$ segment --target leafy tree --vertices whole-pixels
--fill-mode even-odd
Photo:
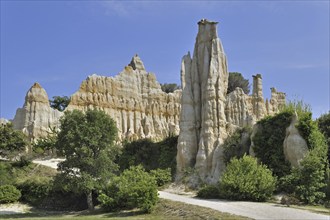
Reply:
[[[244,155],[243,158],[239,159],[234,158],[228,164],[225,172],[221,178],[219,188],[220,186],[220,192],[223,197],[236,200],[243,200],[264,201],[272,196],[272,194],[275,189],[276,178],[272,176],[272,172],[264,165],[257,163],[257,159],[249,156]]]
[[[324,135],[327,140],[328,146],[328,156],[329,167],[330,165],[330,112],[326,113],[328,114],[323,114],[319,119],[318,117],[317,123],[318,121],[318,126],[320,130]]]
[[[176,89],[177,90],[182,88],[178,85],[174,83],[163,83],[165,84],[161,84],[161,88],[163,92],[169,93],[173,93]]]
[[[64,111],[67,106],[68,106],[70,102],[70,98],[66,96],[53,96],[53,99],[48,101],[50,102],[50,105],[51,107],[60,111]]]
[[[13,129],[13,125],[10,123],[6,123],[8,124],[1,124],[0,127],[0,156],[5,157],[9,157],[7,158],[11,159],[19,153],[25,150],[25,148],[27,144],[26,140],[26,136],[20,131],[16,130]]]
[[[34,144],[33,142],[33,148],[32,148],[35,153],[40,154],[47,152],[51,154],[55,154],[57,137],[58,133],[58,132],[54,127],[53,129],[52,127],[51,132],[48,133],[46,137],[39,138]]]
[[[61,124],[56,144],[56,148],[65,156],[66,160],[62,162],[58,165],[58,170],[61,171],[57,179],[61,181],[63,185],[65,185],[74,192],[83,193],[86,195],[88,207],[92,211],[94,208],[92,193],[94,191],[101,187],[113,177],[113,173],[117,170],[117,166],[114,162],[115,158],[119,151],[118,147],[114,144],[117,134],[117,129],[113,120],[107,115],[104,112],[96,110],[88,110],[85,114],[77,110],[70,112],[65,112],[64,117],[60,119]]]
[[[234,91],[237,87],[242,88],[245,94],[249,94],[250,90],[249,80],[244,78],[241,73],[237,72],[229,72],[228,84],[227,93],[228,94]]]
[[[141,164],[147,171],[158,169],[158,168],[163,169],[171,168],[171,173],[173,177],[175,175],[176,167],[176,159],[175,159],[177,151],[177,140],[178,136],[171,136],[161,141],[155,143],[148,139],[144,139],[130,142],[125,142],[123,147],[122,154],[117,158],[117,162],[119,165],[122,171],[129,168],[131,166],[136,166]]]
[[[101,194],[98,198],[102,206],[110,210],[119,209],[127,209],[140,208],[144,212],[151,212],[158,200],[158,195],[157,184],[155,178],[146,172],[141,165],[139,166],[133,166],[126,170],[118,177],[114,178],[112,182],[109,184],[104,193]]]

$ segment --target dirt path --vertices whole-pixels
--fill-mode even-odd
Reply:
[[[330,215],[324,215],[312,213],[308,211],[291,208],[276,204],[267,203],[245,202],[228,201],[218,200],[206,200],[188,197],[186,196],[178,195],[162,191],[159,191],[160,198],[162,198],[194,205],[211,208],[219,211],[247,217],[255,219],[297,219],[301,220],[305,219],[312,220],[330,220]]]

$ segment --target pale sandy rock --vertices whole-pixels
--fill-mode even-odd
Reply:
[[[298,117],[296,113],[293,116],[291,123],[287,129],[286,130],[286,135],[285,139],[283,143],[283,149],[285,157],[290,163],[292,167],[296,167],[296,168],[300,167],[300,161],[305,157],[308,152],[308,147],[306,142],[299,133],[298,128],[297,130],[296,125],[298,121]]]
[[[221,150],[216,150],[221,144],[226,136],[225,125],[226,127],[225,103],[228,80],[227,62],[221,42],[217,35],[217,22],[213,22],[203,19],[198,23],[199,29],[195,45],[194,54],[191,60],[189,54],[183,57],[181,75],[183,89],[182,96],[182,111],[180,117],[180,133],[178,141],[177,167],[179,179],[184,170],[194,167],[199,175],[202,179],[213,178],[212,174],[217,164],[212,161],[214,157],[217,158],[221,155]],[[214,154],[215,151],[220,153]]]
[[[154,74],[146,72],[143,63],[136,54],[129,65],[124,68],[124,70],[114,77],[109,77],[94,75],[88,77],[81,85],[78,91],[71,96],[71,100],[67,110],[72,110],[76,109],[85,111],[89,108],[101,109],[111,116],[115,120],[119,133],[120,139],[126,139],[135,140],[143,138],[150,138],[156,140],[160,140],[171,134],[177,135],[179,128],[179,119],[181,91],[178,90],[173,93],[166,93],[162,91],[159,83],[158,83]]]
[[[10,121],[4,118],[0,118],[0,125],[4,125],[10,122]]]
[[[59,118],[64,114],[57,110],[50,107],[47,93],[40,85],[39,83],[35,83],[29,90],[26,95],[24,104],[22,108],[17,109],[16,114],[12,122],[14,129],[21,130],[27,135],[30,141],[34,141],[38,138],[42,137],[46,137],[53,128],[58,128],[59,124]]]
[[[245,94],[241,88],[237,88],[226,96],[228,82],[227,63],[225,54],[220,40],[217,35],[216,22],[212,22],[204,19],[198,23],[199,27],[195,45],[193,58],[189,53],[183,57],[181,68],[182,93],[180,121],[180,132],[178,140],[177,165],[177,179],[180,180],[186,171],[192,169],[196,170],[198,175],[197,179],[211,183],[218,181],[225,168],[223,157],[223,144],[225,139],[229,136],[234,133],[237,128],[247,126],[252,126],[259,120],[268,115],[275,114],[285,102],[285,94],[272,89],[272,96],[270,102],[264,100],[262,84],[262,78],[260,74],[253,75],[253,90],[252,95]],[[243,140],[250,139],[246,133]]]

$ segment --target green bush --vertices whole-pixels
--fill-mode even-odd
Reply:
[[[207,199],[215,199],[220,197],[219,187],[215,185],[207,185],[203,187],[197,192],[197,197]]]
[[[154,177],[156,181],[158,186],[164,186],[166,184],[171,182],[172,178],[171,173],[171,169],[169,168],[165,169],[160,169],[152,170],[150,171],[150,175]]]
[[[283,144],[286,134],[286,129],[290,124],[293,114],[292,112],[288,111],[284,111],[274,116],[270,116],[265,118],[261,120],[257,123],[258,128],[256,133],[252,140],[254,144],[253,149],[257,158],[271,170],[277,177],[282,177],[290,173],[290,163],[285,160],[283,149]]]
[[[130,142],[125,142],[123,148],[122,153],[117,159],[117,163],[120,167],[120,171],[127,169],[131,166],[135,166],[142,165],[146,171],[154,170],[159,168],[164,169],[171,168],[172,180],[176,172],[176,165],[177,143],[177,136],[171,136],[161,141],[155,143],[148,139],[144,139]]]
[[[104,192],[99,195],[98,199],[103,207],[110,210],[121,209],[129,209],[138,208],[144,212],[151,212],[158,200],[158,196],[157,185],[156,180],[144,170],[142,166],[134,166],[129,169],[124,171],[120,176],[115,178],[108,186]]]
[[[324,135],[327,140],[328,148],[328,154],[327,154],[329,165],[330,167],[330,111],[326,114],[321,115],[321,117],[317,119],[319,129]]]
[[[0,203],[10,203],[18,201],[21,196],[21,193],[15,186],[11,185],[3,185],[1,186],[0,187]]]
[[[40,204],[44,198],[46,198],[51,192],[53,187],[52,180],[51,182],[49,178],[45,178],[39,177],[41,178],[37,178],[29,179],[17,185],[17,188],[21,190],[22,196],[21,200],[25,202],[32,203],[30,204],[36,205]]]
[[[242,159],[232,159],[227,166],[226,170],[221,179],[219,187],[221,192],[222,196],[229,199],[241,200],[264,201],[271,197],[273,192],[275,188],[276,179],[272,176],[272,172],[264,165],[258,165],[257,160],[252,157],[244,155]]]

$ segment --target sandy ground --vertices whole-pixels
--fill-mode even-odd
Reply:
[[[206,200],[194,198],[162,191],[159,191],[160,198],[162,198],[194,205],[205,207],[224,212],[256,219],[277,219],[275,220],[281,219],[314,220],[330,220],[330,215],[324,215],[312,213],[308,211],[291,208],[276,204],[267,203],[247,202],[226,201],[220,200]]]
[[[1,204],[0,207],[0,215],[11,214],[16,214],[29,212],[31,208],[29,205],[17,203],[12,203],[14,204]]]
[[[56,169],[57,169],[57,164],[62,161],[64,161],[64,159],[58,158],[53,158],[51,159],[39,159],[33,160],[33,163],[39,164],[50,167]]]

